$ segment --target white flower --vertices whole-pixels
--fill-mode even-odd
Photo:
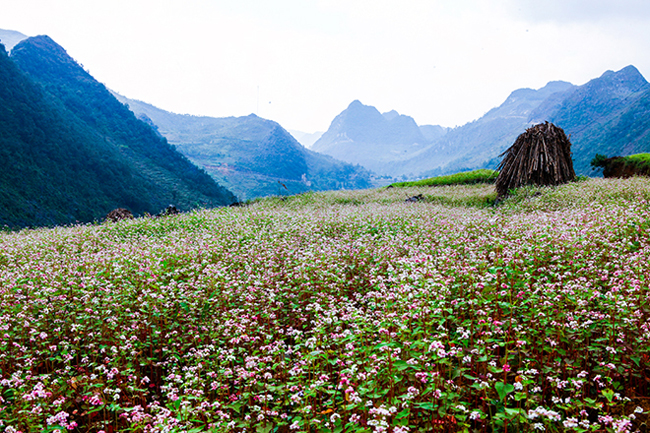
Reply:
[[[578,425],[577,419],[575,418],[567,418],[563,423],[564,427],[569,428],[577,427]]]

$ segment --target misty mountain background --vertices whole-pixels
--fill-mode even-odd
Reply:
[[[241,201],[271,195],[285,195],[313,191],[341,189],[362,189],[372,186],[371,173],[362,167],[336,160],[332,157],[315,152],[304,147],[287,131],[275,122],[261,118],[253,114],[248,116],[220,118],[174,114],[140,101],[132,100],[115,93],[118,99],[143,120],[155,126],[158,132],[194,163],[208,172],[214,179],[234,192]]]
[[[501,153],[513,144],[518,135],[534,124],[549,121],[563,128],[573,143],[572,149],[576,173],[580,175],[595,175],[589,164],[596,153],[621,156],[650,151],[650,109],[648,105],[650,90],[649,84],[633,65],[616,72],[609,71],[581,86],[561,81],[553,81],[539,89],[517,89],[499,106],[494,108],[478,119],[456,128],[449,129],[436,126],[422,126],[418,127],[410,117],[391,112],[382,115],[374,108],[355,101],[333,120],[327,132],[313,145],[313,149],[374,170],[377,174],[412,179],[427,177],[480,168],[497,168]]]
[[[212,207],[231,204],[236,198],[171,146],[148,125],[140,121],[68,55],[64,50],[46,35],[23,39],[12,48],[11,57],[0,45],[0,162],[0,224],[12,227],[68,224],[101,220],[113,208],[126,207],[136,214],[157,213],[172,202],[184,210],[200,207]]]
[[[257,197],[336,189],[360,189],[385,184],[392,179],[415,179],[479,168],[496,168],[502,154],[527,127],[547,120],[563,128],[571,140],[576,174],[595,175],[588,163],[598,153],[610,156],[650,152],[650,85],[634,66],[607,72],[581,86],[556,80],[539,89],[517,89],[501,104],[478,119],[456,128],[417,124],[413,118],[393,110],[383,113],[356,100],[335,117],[325,133],[289,132],[276,122],[253,116],[218,118],[174,114],[111,92],[68,56],[64,49],[46,36],[28,37],[19,32],[0,30],[0,39],[11,51],[0,49],[0,150],[4,167],[0,174],[0,223],[15,227],[96,221],[114,207],[128,207],[137,214],[154,213],[172,202],[185,209],[218,206]]]

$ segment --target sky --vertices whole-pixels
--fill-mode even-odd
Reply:
[[[504,101],[517,88],[539,88],[556,79],[582,84],[609,70],[619,70],[632,63],[646,78],[650,78],[650,1],[646,0],[0,0],[0,29],[19,31],[29,36],[47,34],[103,84],[126,97],[147,102],[170,112],[217,117],[255,115],[279,122],[285,128],[307,132],[326,131],[335,116],[356,99],[383,112],[394,110],[413,117],[418,124],[436,124],[449,127],[459,126],[476,119]]]

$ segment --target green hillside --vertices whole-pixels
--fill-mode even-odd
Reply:
[[[433,177],[415,181],[394,183],[390,186],[397,187],[411,187],[432,186],[455,185],[482,183],[494,183],[498,175],[498,172],[494,170],[484,169],[470,171],[457,173],[449,175]]]
[[[205,169],[214,179],[231,190],[242,200],[272,195],[285,195],[305,192],[338,189],[361,189],[371,186],[370,172],[361,167],[339,161],[331,157],[314,152],[302,146],[283,128],[277,123],[252,115],[241,117],[216,118],[173,114],[142,102],[115,95],[141,118],[155,124],[160,134],[164,136],[195,164]]]
[[[234,195],[218,185],[205,173],[194,166],[148,126],[136,118],[66,54],[64,50],[46,36],[26,39],[13,48],[11,59],[2,48],[0,55],[0,146],[3,168],[0,172],[0,224],[17,227],[87,222],[103,218],[107,212],[117,207],[127,207],[135,213],[155,213],[172,202],[185,210],[200,206],[211,207],[234,202]]]
[[[563,99],[561,103],[547,113],[546,118],[561,127],[571,136],[574,167],[577,174],[593,174],[590,163],[596,154],[615,155],[627,155],[650,151],[650,86],[636,68],[630,66],[616,72],[608,72],[580,87]]]

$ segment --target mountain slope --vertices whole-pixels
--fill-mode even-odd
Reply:
[[[531,114],[531,120],[546,119],[560,126],[571,136],[574,165],[577,174],[591,174],[590,160],[598,153],[611,156],[618,155],[622,156],[650,151],[650,108],[648,104],[650,99],[650,85],[634,66],[629,66],[617,72],[607,71],[601,77],[594,79],[570,92],[562,95],[560,100],[546,102]]]
[[[629,66],[617,72],[609,71],[581,86],[576,86],[563,82],[552,82],[540,90],[522,89],[513,92],[502,105],[490,111],[480,119],[450,131],[419,156],[399,165],[400,170],[421,177],[478,168],[494,168],[500,159],[499,155],[513,143],[517,136],[530,126],[547,120],[561,127],[571,137],[574,168],[578,175],[594,175],[589,163],[596,153],[608,155],[626,155],[650,151],[650,86],[635,67]]]
[[[329,128],[312,147],[313,150],[327,154],[350,163],[359,164],[380,174],[396,175],[395,162],[410,158],[417,154],[427,147],[430,141],[424,136],[423,132],[411,117],[398,114],[395,110],[382,114],[374,107],[364,105],[356,99],[333,120]],[[437,135],[435,129],[427,128],[427,135]]]
[[[536,108],[553,95],[571,90],[574,86],[568,82],[554,81],[537,90],[531,89],[520,89],[515,91],[498,107],[493,108],[480,118],[464,125],[450,130],[415,158],[397,164],[396,168],[402,173],[412,177],[446,174],[467,169],[482,168],[495,168],[500,154],[512,144],[518,135],[531,125],[530,117]]]
[[[4,45],[7,52],[10,52],[16,44],[23,40],[28,38],[28,36],[16,31],[0,29],[0,43]]]
[[[234,201],[234,196],[192,165],[109,95],[103,94],[106,90],[69,58],[63,49],[45,36],[24,40],[15,47],[10,58],[4,49],[0,50],[0,147],[2,166],[0,173],[0,224],[16,227],[86,222],[102,218],[115,207],[127,207],[135,213],[155,213],[172,202],[186,210],[197,205],[212,206],[227,204]],[[127,115],[122,123],[115,117],[116,103]]]
[[[152,122],[163,136],[194,163],[204,168],[213,178],[233,191],[241,200],[270,195],[296,193],[312,190],[347,189],[366,188],[370,186],[370,173],[360,167],[353,166],[307,149],[277,123],[251,115],[243,117],[215,118],[173,114],[142,102],[115,95],[143,120]]]

